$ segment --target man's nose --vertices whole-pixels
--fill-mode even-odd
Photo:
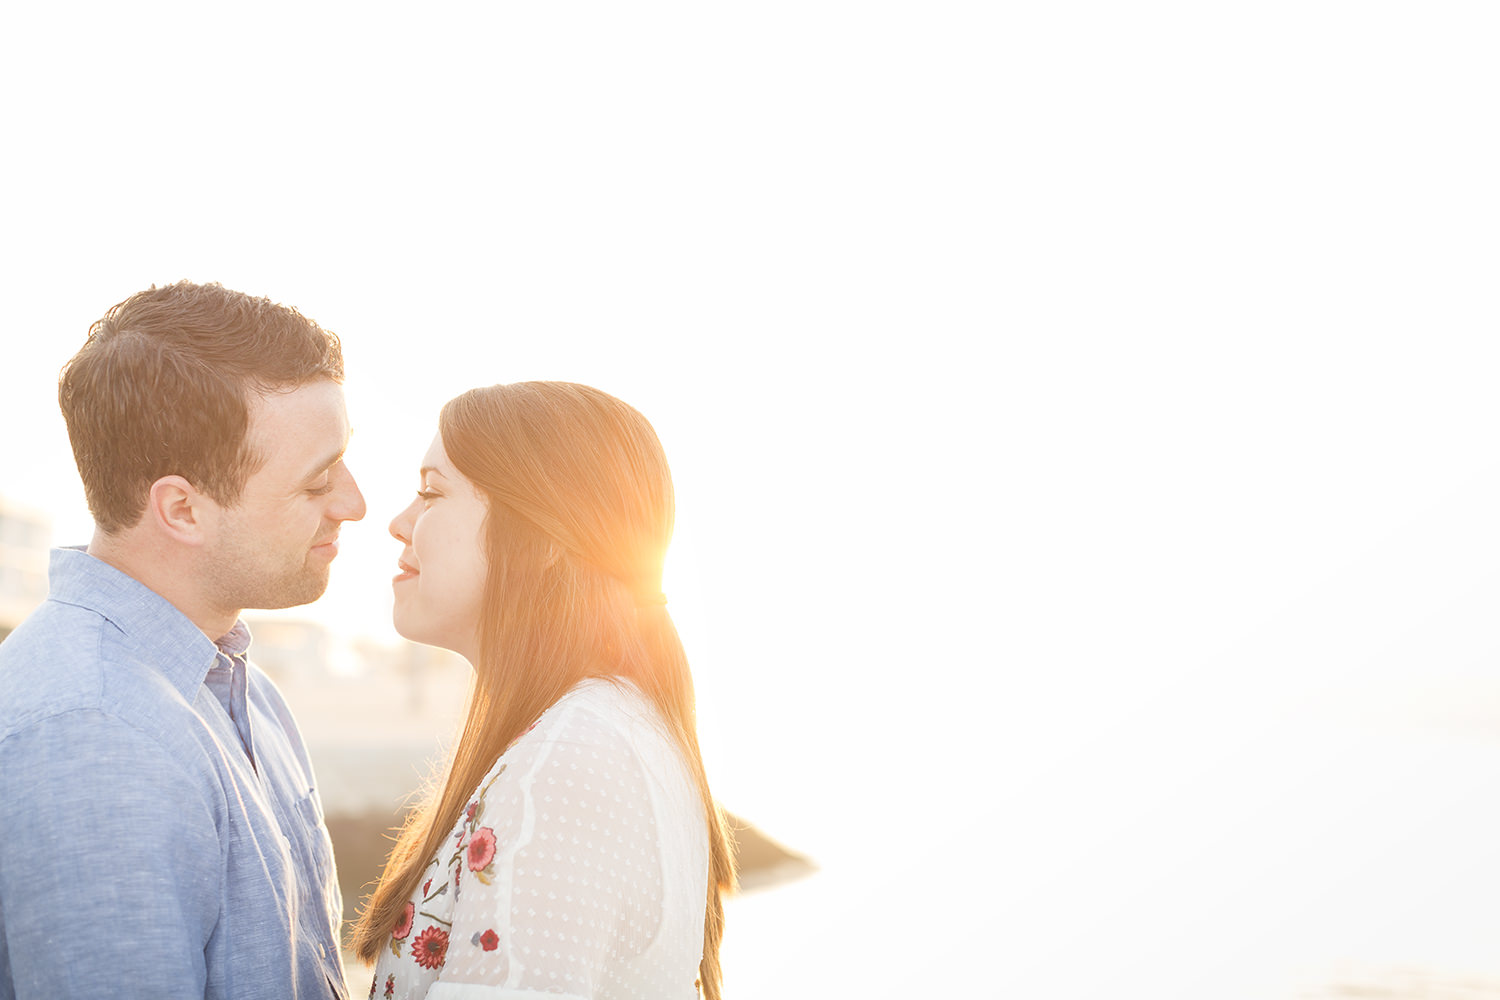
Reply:
[[[366,502],[352,474],[344,469],[345,482],[340,491],[340,501],[334,512],[334,516],[340,521],[356,521],[361,519],[365,516],[367,509]]]

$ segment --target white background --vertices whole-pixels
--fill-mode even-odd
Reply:
[[[50,511],[60,543],[85,542],[89,526],[54,397],[56,372],[108,306],[149,283],[209,279],[295,305],[344,338],[355,471],[372,513],[348,530],[330,594],[312,611],[344,634],[390,638],[386,522],[405,504],[442,401],[473,385],[540,377],[589,382],[629,400],[655,422],[674,464],[681,515],[667,590],[698,675],[705,752],[720,797],[823,867],[817,877],[734,904],[727,955],[733,996],[1288,996],[1323,983],[1416,975],[1434,989],[1499,972],[1500,570],[1496,272],[1500,209],[1496,19],[1487,3],[651,3],[607,5],[28,5],[1,23],[0,494]]]

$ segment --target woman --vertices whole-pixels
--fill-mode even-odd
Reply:
[[[451,1000],[545,994],[596,998],[720,997],[721,895],[735,880],[724,824],[709,791],[697,743],[691,675],[661,589],[662,566],[674,519],[670,474],[657,437],[640,413],[602,391],[569,383],[532,382],[475,389],[447,403],[421,471],[421,491],[389,528],[404,546],[395,587],[395,628],[408,639],[454,650],[469,660],[477,675],[469,712],[442,787],[410,815],[353,933],[353,950],[376,967],[371,997]]]

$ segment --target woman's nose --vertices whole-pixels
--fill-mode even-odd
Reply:
[[[408,524],[408,516],[411,512],[413,506],[409,506],[403,510],[389,523],[388,530],[392,537],[401,542],[409,544],[410,538],[410,530]]]

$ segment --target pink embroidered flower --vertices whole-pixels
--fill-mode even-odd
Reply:
[[[499,941],[498,934],[492,929],[487,929],[480,937],[480,943],[485,951],[492,951],[497,948]]]
[[[467,823],[472,824],[474,820],[478,804],[477,802],[473,802],[468,805],[465,816]]]
[[[486,827],[476,831],[470,841],[467,851],[467,859],[468,867],[473,871],[480,871],[486,868],[492,861],[495,853],[496,841],[492,828]]]
[[[412,947],[412,956],[419,965],[429,969],[437,969],[444,964],[448,941],[448,933],[435,926],[429,926],[417,937]]]
[[[406,939],[412,928],[414,917],[414,903],[408,902],[405,907],[402,919],[398,925],[392,932],[392,937],[398,940]]]

